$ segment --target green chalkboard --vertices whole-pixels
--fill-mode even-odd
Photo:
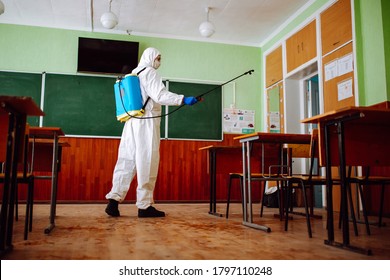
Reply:
[[[115,78],[111,77],[75,75],[46,74],[45,83],[44,108],[46,115],[43,122],[43,126],[52,126],[61,127],[66,135],[105,136],[120,136],[124,125],[116,120],[115,109],[114,90]],[[161,137],[172,139],[212,139],[218,140],[222,139],[222,104],[221,87],[205,96],[205,101],[192,106],[186,106],[169,116],[167,121],[163,117],[161,123]],[[176,82],[169,81],[169,91],[190,96],[196,96],[216,87],[216,85]],[[172,112],[177,106],[170,106],[167,112]],[[161,114],[165,114],[165,105]],[[168,136],[164,132],[168,130]]]
[[[7,72],[0,72],[0,95],[31,96],[38,106],[43,98],[43,110],[46,114],[43,118],[43,126],[54,127],[60,127],[66,135],[91,136],[121,136],[124,123],[117,122],[114,93],[115,77],[110,77],[83,75],[51,74],[53,73],[39,74]],[[170,91],[187,96],[197,96],[212,89],[218,88],[205,96],[205,100],[192,106],[185,106],[167,117],[161,118],[161,138],[176,139],[191,139],[222,140],[222,89],[216,85],[170,81],[166,85]],[[163,106],[162,114],[172,112],[178,106]],[[39,126],[39,117],[32,117],[27,120],[33,126]],[[45,84],[41,85],[43,79]]]
[[[114,94],[114,90],[115,78],[110,77],[74,75],[51,74],[46,74],[45,82],[44,111],[46,115],[42,125],[47,126],[61,127],[66,135],[106,136],[120,136],[124,125],[116,120],[116,114]]]
[[[168,122],[168,138],[183,139],[222,140],[222,89],[216,85],[206,84],[175,82],[169,81],[169,90],[176,93],[180,93],[186,96],[197,96],[202,94],[208,92],[205,96],[203,101],[199,102],[192,106],[185,106],[171,115],[169,115]],[[168,111],[171,112],[176,109],[176,107],[170,106]]]
[[[32,98],[38,107],[40,106],[41,98],[41,90],[42,74],[11,72],[0,71],[0,95],[19,96],[28,96]],[[39,117],[28,117],[27,122],[32,126],[39,126]]]

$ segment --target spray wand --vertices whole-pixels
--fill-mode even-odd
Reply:
[[[204,96],[221,87],[239,78],[248,74],[251,75],[254,71],[255,70],[250,70],[240,75],[213,88],[204,93],[201,94],[195,97],[198,101],[199,102],[203,101],[203,96]],[[184,104],[182,105],[179,106],[179,107],[172,111],[166,114],[158,116],[144,117],[140,117],[132,116],[132,118],[140,119],[144,119],[159,118],[167,116],[177,111],[185,106]]]

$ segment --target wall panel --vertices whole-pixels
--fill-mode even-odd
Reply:
[[[70,144],[70,147],[63,148],[61,169],[58,180],[58,202],[78,202],[82,203],[105,202],[105,195],[111,188],[112,173],[116,162],[119,143],[119,139],[65,137],[66,141]],[[231,134],[224,134],[224,141],[161,140],[160,149],[160,161],[159,172],[155,192],[155,202],[209,202],[209,183],[207,153],[198,149],[210,145],[240,145],[233,138],[237,135]],[[229,171],[240,171],[242,162],[240,154],[235,159],[227,157],[219,159],[221,163],[217,173],[217,180],[218,188],[217,199],[225,202],[227,195],[228,175]],[[50,180],[37,180],[35,186],[35,193],[34,198],[36,202],[48,202],[50,198]],[[135,202],[136,179],[132,184],[129,192],[125,200],[127,202]],[[234,182],[232,200],[238,201],[240,197],[238,182]],[[257,183],[254,183],[254,201],[259,199],[259,189]],[[25,200],[26,188],[20,187],[20,199]],[[38,174],[47,174],[42,172]]]

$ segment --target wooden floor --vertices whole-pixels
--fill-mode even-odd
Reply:
[[[259,205],[254,205],[255,221],[271,227],[272,231],[268,233],[247,227],[242,225],[240,204],[232,204],[229,219],[208,215],[208,204],[157,204],[157,208],[166,211],[166,218],[150,219],[138,219],[136,207],[132,204],[120,205],[121,217],[115,218],[107,216],[104,211],[105,204],[58,204],[57,209],[56,226],[50,235],[43,234],[49,220],[49,204],[36,204],[34,208],[34,216],[33,229],[27,241],[23,240],[24,212],[24,205],[19,206],[20,218],[14,225],[13,250],[1,258],[8,260],[159,260],[289,260],[293,259],[304,260],[359,260],[390,259],[390,225],[380,228],[371,226],[371,236],[367,235],[363,225],[359,225],[359,236],[355,238],[351,228],[351,244],[372,250],[373,254],[369,256],[324,245],[326,236],[325,223],[325,210],[317,209],[317,213],[323,214],[323,219],[312,219],[313,238],[308,238],[305,217],[294,216],[288,231],[284,231],[284,222],[274,217],[275,209],[265,208],[264,218],[259,217]],[[336,240],[341,242],[341,232],[336,226]],[[217,209],[223,213],[226,205],[220,204]],[[385,219],[388,225],[390,221]]]

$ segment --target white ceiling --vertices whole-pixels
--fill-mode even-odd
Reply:
[[[294,15],[315,0],[112,0],[112,12],[119,17],[119,24],[112,30],[104,29],[100,22],[101,15],[109,10],[109,0],[1,0],[5,6],[5,12],[0,17],[0,23],[49,27],[54,28],[99,32],[128,34],[135,35],[217,42],[253,46],[260,46],[274,33],[290,21]],[[203,38],[199,33],[198,28],[201,22],[206,20],[206,7],[210,7],[209,20],[216,26],[216,32],[209,38]]]

